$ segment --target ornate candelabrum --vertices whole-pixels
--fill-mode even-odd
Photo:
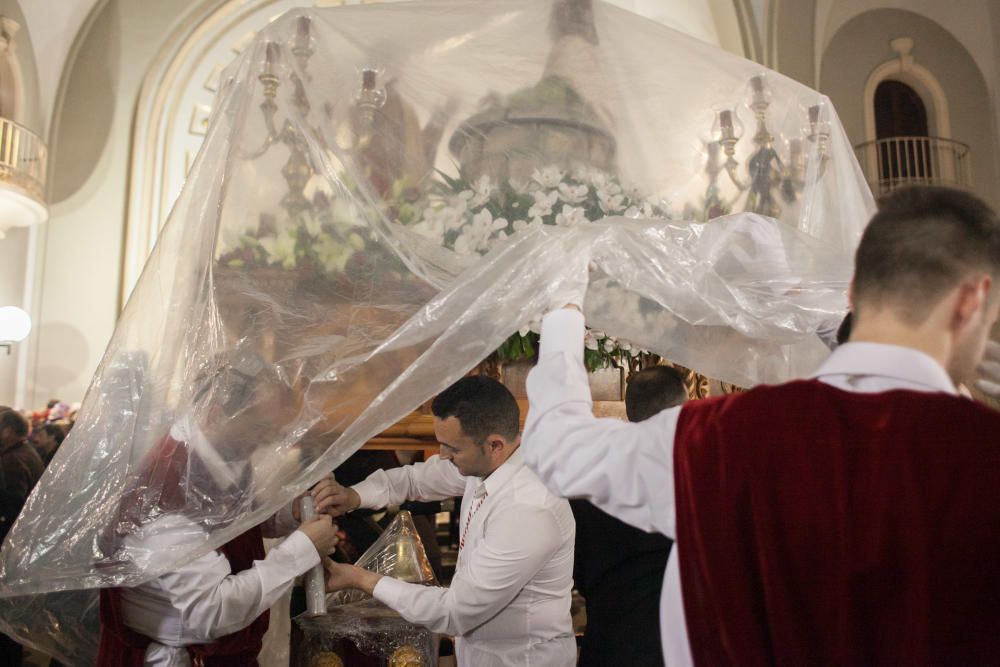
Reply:
[[[716,113],[712,129],[712,136],[706,145],[707,158],[705,170],[708,180],[701,212],[707,220],[729,212],[734,201],[726,201],[721,194],[720,176],[725,173],[738,193],[747,195],[744,210],[773,217],[780,216],[782,209],[778,202],[779,198],[788,204],[796,202],[804,189],[809,156],[806,142],[815,146],[815,151],[820,161],[818,174],[822,175],[828,156],[830,131],[828,122],[822,119],[822,105],[814,105],[808,108],[808,122],[800,137],[790,138],[783,158],[778,145],[768,126],[768,114],[771,104],[771,93],[766,84],[764,74],[750,78],[747,106],[754,116],[757,125],[752,140],[755,148],[746,160],[746,178],[740,176],[736,152],[737,145],[742,138],[743,126],[739,118],[738,108],[723,108]]]

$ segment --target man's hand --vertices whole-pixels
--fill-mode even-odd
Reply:
[[[321,557],[333,552],[339,542],[339,538],[337,534],[338,528],[333,522],[331,517],[327,515],[317,515],[314,519],[300,525],[298,530],[305,534],[311,541]]]
[[[333,517],[337,517],[353,511],[360,507],[361,501],[359,494],[351,488],[342,486],[338,483],[334,482],[330,490],[328,501],[325,506],[328,514]]]
[[[295,499],[292,506],[292,510],[293,518],[300,523],[301,519],[301,499],[307,495],[312,496],[314,503],[315,514],[327,513],[332,501],[333,489],[339,486],[335,481],[333,475],[329,474],[321,480],[308,491]]]
[[[371,595],[382,575],[353,565],[335,563],[330,559],[323,563],[327,573],[326,588],[328,593],[349,589],[357,589]]]
[[[979,377],[974,385],[982,392],[994,400],[1000,400],[1000,342],[988,340],[983,359],[977,369]]]

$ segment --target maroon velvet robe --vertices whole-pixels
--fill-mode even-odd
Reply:
[[[847,393],[816,381],[804,381],[688,404],[679,417],[674,452],[677,510],[677,535],[686,623],[695,665],[734,665],[1000,665],[1000,414],[966,399],[945,394],[896,391],[874,394]]]
[[[165,513],[190,510],[192,505],[210,501],[214,495],[220,502],[227,492],[210,488],[207,482],[212,479],[204,465],[185,443],[176,441],[168,434],[157,445],[149,456],[137,481],[123,496],[117,521],[105,535],[104,548],[111,556],[125,535],[143,522]],[[123,622],[120,590],[112,588],[101,590],[101,628],[97,664],[121,667],[141,667],[144,663],[145,650],[153,640],[126,627]],[[255,665],[269,621],[269,612],[265,611],[248,627],[207,644],[187,646],[195,665],[230,667]],[[254,561],[264,559],[265,553],[261,530],[259,525],[238,536],[221,547],[220,551],[229,561],[233,575],[250,568]]]

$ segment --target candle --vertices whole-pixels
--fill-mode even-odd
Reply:
[[[371,69],[367,69],[363,71],[363,77],[362,90],[371,91],[375,89],[376,75],[376,71]]]
[[[271,76],[274,76],[274,69],[279,60],[279,53],[277,44],[273,42],[266,42],[265,49],[265,63],[264,74]]]
[[[755,105],[766,105],[768,102],[768,95],[764,83],[764,77],[759,75],[751,78],[750,82],[752,93],[752,100]]]
[[[719,124],[721,129],[722,139],[732,139],[734,136],[734,132],[732,116],[732,111],[728,110],[719,111]]]
[[[310,45],[311,18],[304,16],[300,16],[297,21],[296,46],[297,49],[308,49]]]

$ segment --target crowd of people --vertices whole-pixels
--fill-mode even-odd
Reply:
[[[136,587],[103,591],[99,665],[255,665],[271,603],[317,562],[326,565],[327,590],[362,589],[410,621],[455,637],[458,663],[466,667],[606,665],[994,665],[1000,645],[1000,413],[962,394],[962,386],[1000,396],[1000,344],[989,340],[1000,314],[1000,218],[972,195],[937,187],[901,190],[883,201],[860,241],[850,293],[851,321],[841,329],[840,344],[813,377],[702,401],[687,401],[681,378],[666,366],[647,369],[631,379],[626,396],[628,421],[594,417],[584,358],[586,276],[555,298],[543,320],[538,363],[528,379],[529,412],[522,432],[518,404],[504,384],[482,376],[467,376],[437,396],[431,405],[440,453],[423,462],[373,472],[350,487],[327,477],[310,490],[321,517],[302,523],[298,499],[267,522],[179,569]],[[126,489],[106,553],[139,557],[205,538],[204,530],[184,509],[191,495],[212,500],[206,510],[215,524],[235,521],[247,508],[240,500],[251,479],[245,451],[269,434],[268,415],[286,397],[261,394],[258,372],[235,360],[205,379],[191,415],[181,415],[146,459],[134,489]],[[409,583],[327,558],[338,542],[335,520],[358,510],[461,497],[458,562],[448,588]],[[30,423],[15,410],[1,409],[0,431],[5,474],[29,481],[51,448],[44,437],[29,445]],[[569,617],[573,586],[586,596],[589,622],[580,654]],[[152,499],[141,492],[151,479],[174,480]],[[262,535],[288,535],[282,544],[264,555]],[[6,482],[3,489],[30,491],[30,484]]]

